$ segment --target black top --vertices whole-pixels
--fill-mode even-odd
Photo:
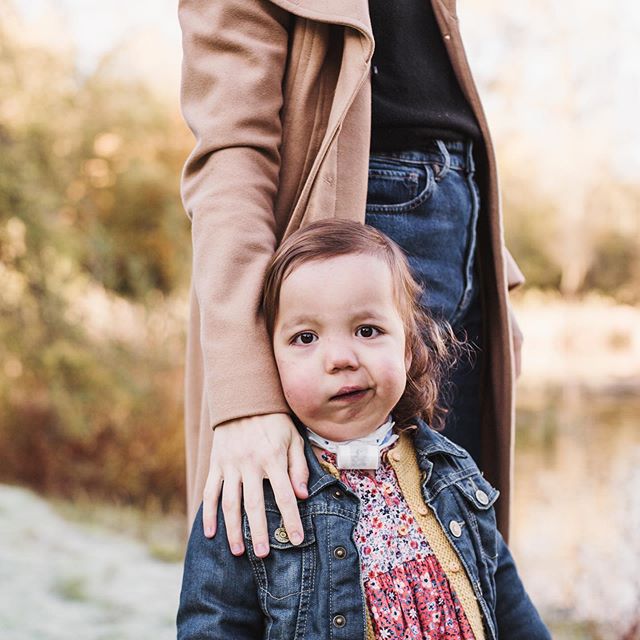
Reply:
[[[370,15],[376,46],[372,62],[372,122],[371,151],[421,149],[433,138],[460,140],[480,138],[480,131],[470,106],[462,92],[453,70],[429,0],[369,0]]]

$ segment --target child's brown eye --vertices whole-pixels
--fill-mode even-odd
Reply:
[[[368,338],[373,337],[379,333],[378,329],[372,326],[365,326],[359,327],[356,333],[359,337]]]
[[[314,334],[310,332],[304,332],[297,335],[293,340],[294,344],[302,344],[307,345],[312,343],[317,338]]]

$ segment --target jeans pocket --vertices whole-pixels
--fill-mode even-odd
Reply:
[[[439,159],[427,157],[416,160],[375,155],[370,157],[368,190],[365,222],[375,227],[390,237],[406,252],[413,274],[424,290],[421,302],[427,311],[456,325],[464,320],[464,316],[474,300],[477,289],[474,271],[476,236],[479,200],[473,174],[456,166],[444,172],[436,164]]]
[[[411,211],[428,199],[432,192],[435,184],[434,171],[430,164],[421,162],[410,163],[400,162],[384,157],[371,155],[369,165],[367,197],[366,212],[371,213],[403,213]]]

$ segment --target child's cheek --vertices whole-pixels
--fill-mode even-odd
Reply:
[[[318,392],[314,385],[310,384],[304,377],[303,372],[289,369],[285,375],[281,375],[281,381],[286,400],[294,413],[302,420],[314,414],[318,400]]]
[[[383,363],[379,370],[382,372],[380,381],[385,390],[393,395],[402,394],[406,386],[406,377],[407,371],[404,361],[397,358],[390,358]]]

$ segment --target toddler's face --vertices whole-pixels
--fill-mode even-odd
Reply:
[[[382,424],[404,392],[409,361],[405,356],[405,332],[395,299],[391,272],[383,260],[369,255],[346,255],[303,264],[290,273],[282,283],[277,319],[274,329],[274,352],[285,395],[292,410],[305,425],[320,435],[335,441],[343,441],[365,436]]]

